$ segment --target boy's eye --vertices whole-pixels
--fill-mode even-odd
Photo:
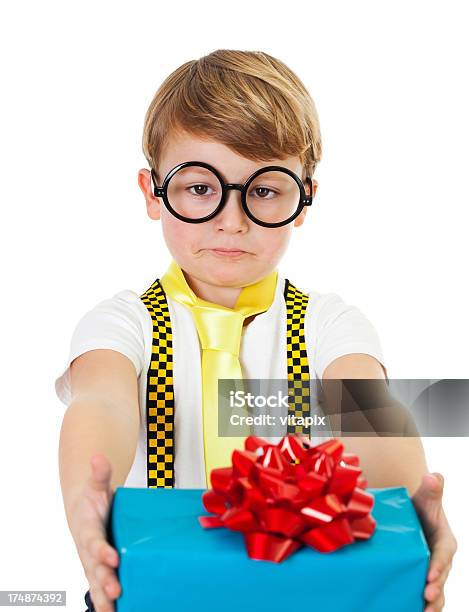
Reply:
[[[194,195],[211,195],[210,189],[213,192],[212,188],[207,185],[201,184],[195,184],[188,188],[190,193]],[[193,190],[195,191],[190,191]]]
[[[261,186],[257,186],[250,192],[256,197],[262,199],[270,199],[274,196],[276,192],[273,190],[267,187]],[[267,197],[269,193],[272,194],[270,197]]]

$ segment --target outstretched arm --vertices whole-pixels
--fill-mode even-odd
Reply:
[[[106,540],[105,526],[114,491],[117,486],[123,486],[132,464],[137,446],[139,423],[138,387],[135,367],[127,357],[116,351],[107,349],[94,349],[79,356],[71,363],[71,378],[72,400],[64,416],[60,437],[59,458],[60,476],[67,521],[90,587],[90,593],[96,612],[108,612],[114,609],[114,600],[120,595],[120,585],[114,572],[119,562],[118,553]]]
[[[448,522],[442,504],[444,477],[438,473],[429,473],[422,442],[419,436],[405,437],[393,436],[389,437],[367,435],[363,437],[353,436],[337,437],[342,441],[347,452],[356,453],[360,458],[360,464],[370,487],[380,488],[398,486],[405,486],[408,490],[420,519],[431,551],[431,558],[424,595],[427,605],[424,612],[440,612],[444,607],[444,585],[451,567],[453,557],[457,549],[457,543]],[[337,357],[324,371],[323,382],[327,399],[327,381],[335,379],[385,379],[382,365],[370,355],[357,353]],[[337,385],[332,385],[333,392],[337,392]],[[331,400],[336,403],[336,398]]]

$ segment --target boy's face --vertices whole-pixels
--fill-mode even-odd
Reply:
[[[225,207],[213,218],[203,223],[189,223],[179,220],[168,211],[161,198],[154,197],[151,186],[149,170],[143,169],[139,171],[138,181],[146,200],[148,216],[153,220],[160,219],[165,240],[171,255],[181,268],[200,283],[228,287],[242,287],[258,281],[276,268],[288,245],[293,229],[303,223],[306,213],[306,206],[294,221],[285,226],[273,228],[260,226],[249,219],[242,208],[240,191],[234,190],[228,191]],[[260,162],[253,161],[241,156],[223,144],[212,140],[205,140],[185,132],[172,134],[162,153],[157,171],[161,182],[169,171],[179,163],[187,161],[203,161],[215,167],[226,183],[244,183],[249,176],[259,168],[269,165],[278,165],[291,169],[303,180],[302,167],[299,157],[291,157]],[[313,188],[316,193],[317,182],[313,179]]]

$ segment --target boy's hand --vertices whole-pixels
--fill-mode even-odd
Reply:
[[[444,605],[444,585],[452,564],[452,559],[457,549],[457,543],[443,511],[442,502],[444,479],[440,473],[429,473],[424,475],[420,486],[413,496],[412,501],[421,521],[431,552],[430,566],[427,576],[427,584],[423,595],[428,604],[425,608],[425,612],[440,612]]]
[[[110,484],[112,467],[106,456],[100,453],[95,453],[90,460],[92,473],[81,495],[77,499],[73,508],[70,525],[80,559],[82,563],[89,586],[90,593],[96,612],[114,612],[113,600],[119,597],[121,588],[114,570],[118,566],[119,560],[118,552],[106,541],[105,524],[113,494]]]

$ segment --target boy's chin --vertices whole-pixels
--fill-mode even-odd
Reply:
[[[221,286],[226,286],[239,287],[253,282],[259,274],[266,275],[268,271],[264,273],[260,270],[256,264],[254,255],[246,254],[240,257],[236,257],[212,256],[211,254],[203,258],[203,264],[200,270],[202,276],[206,278],[208,282]],[[202,263],[200,259],[198,263]]]

